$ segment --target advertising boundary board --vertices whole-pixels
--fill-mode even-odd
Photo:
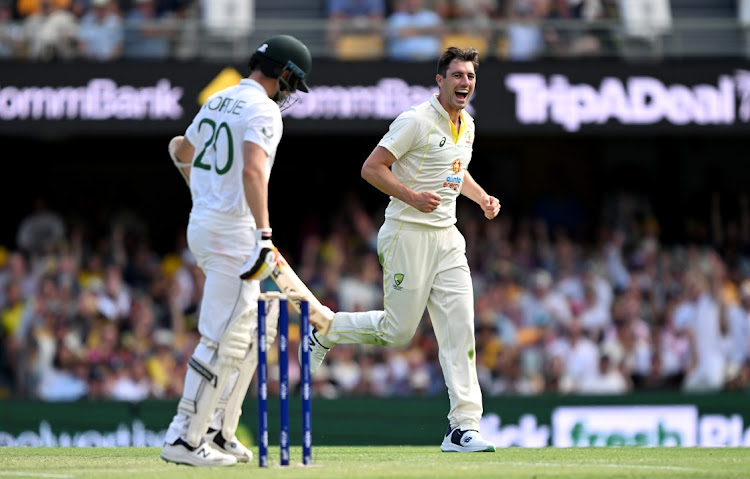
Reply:
[[[727,393],[707,395],[686,395],[675,393],[654,393],[622,396],[554,396],[486,398],[484,415],[480,427],[484,436],[500,447],[537,447],[615,446],[620,445],[655,446],[750,447],[750,403],[745,393]],[[0,400],[0,446],[78,446],[83,447],[160,446],[176,403],[168,400],[150,400],[139,403],[104,401],[83,401],[68,403],[50,403]],[[434,445],[446,427],[444,419],[448,406],[446,398],[384,398],[313,399],[313,442],[317,445]],[[238,437],[252,445],[256,429],[255,400],[248,400],[244,406]],[[292,401],[290,431],[300,431],[298,402]],[[269,419],[278,417],[278,401],[269,397]],[[275,443],[278,439],[271,424],[270,442]]]
[[[743,135],[750,131],[750,63],[746,60],[691,60],[654,63],[629,63],[615,60],[557,61],[518,63],[490,60],[480,63],[476,93],[468,110],[476,119],[478,135],[543,135],[562,136],[585,135]],[[9,135],[54,139],[97,135],[133,137],[176,134],[184,129],[210,93],[235,83],[248,73],[242,65],[176,61],[172,62],[58,63],[0,62],[0,137]],[[436,92],[435,63],[347,62],[315,60],[308,94],[302,94],[298,102],[286,112],[286,134],[353,135],[381,133],[398,113]]]

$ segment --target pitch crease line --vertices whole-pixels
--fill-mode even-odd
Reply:
[[[68,478],[73,478],[76,476],[64,474],[36,473],[28,472],[0,471],[0,476],[28,477],[53,478],[61,478],[65,479]]]

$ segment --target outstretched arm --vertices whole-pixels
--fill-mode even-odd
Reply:
[[[440,205],[441,197],[433,191],[416,192],[399,181],[389,167],[397,160],[387,148],[377,146],[371,153],[362,166],[361,173],[362,178],[387,195],[395,197],[424,213],[432,212]]]
[[[468,198],[480,205],[487,219],[494,219],[499,213],[501,206],[497,198],[489,195],[486,192],[473,178],[471,174],[467,171],[465,171],[464,179],[461,193]]]

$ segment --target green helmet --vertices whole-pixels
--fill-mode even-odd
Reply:
[[[292,90],[298,89],[304,92],[308,92],[306,81],[312,68],[312,57],[306,45],[293,36],[283,34],[273,36],[265,40],[251,57],[249,64],[252,70],[259,64],[264,74],[273,78],[279,78],[285,69],[291,70],[291,74],[287,81]]]

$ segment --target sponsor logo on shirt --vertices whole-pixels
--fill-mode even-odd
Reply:
[[[461,163],[460,159],[456,159],[452,164],[452,170],[454,174],[455,174],[459,173],[462,167],[462,163]]]
[[[462,181],[461,177],[457,176],[448,176],[444,182],[443,187],[451,188],[455,191],[459,191],[461,186]]]

